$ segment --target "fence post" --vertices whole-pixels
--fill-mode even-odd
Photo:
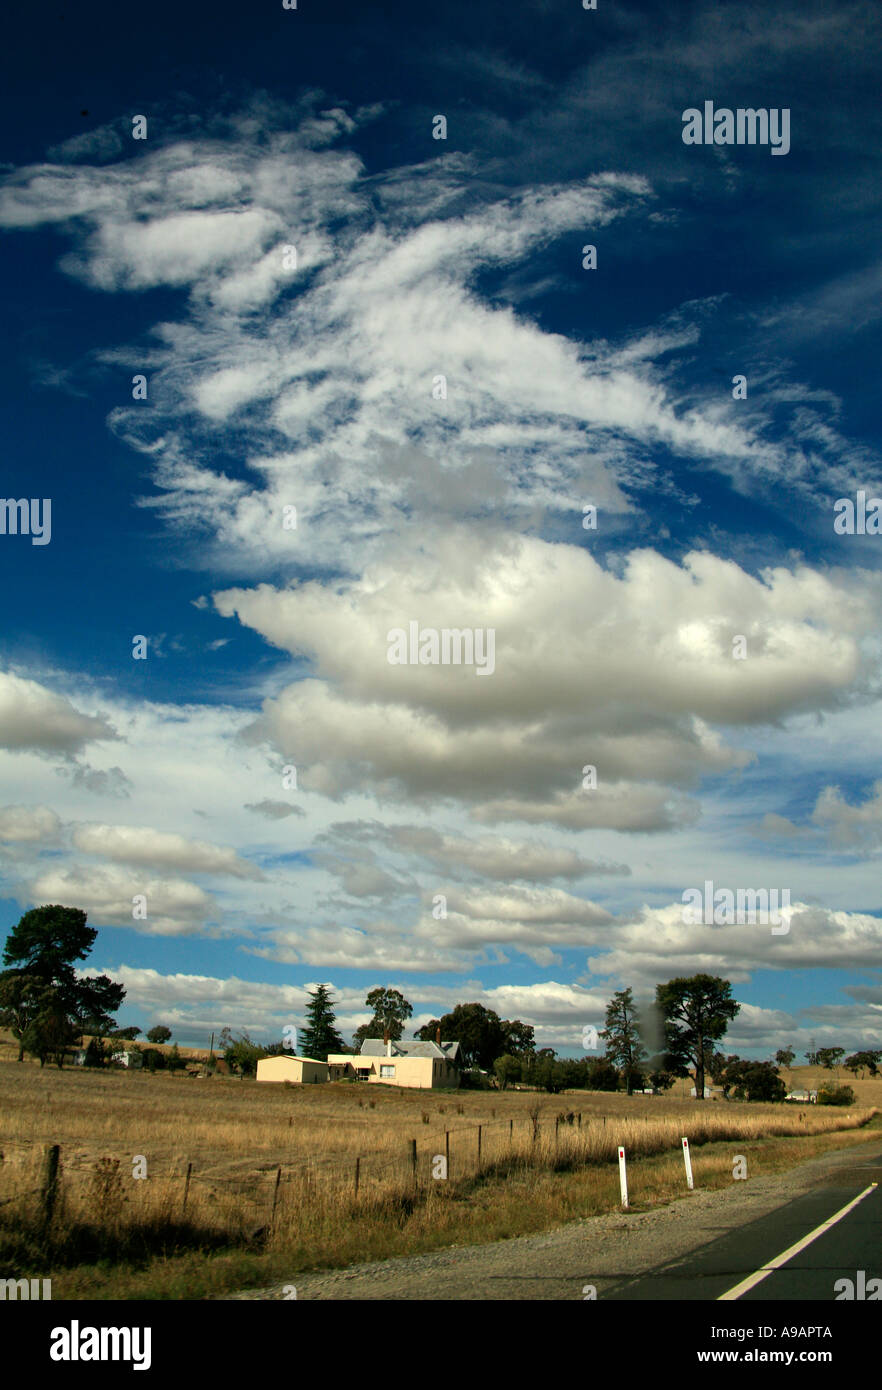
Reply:
[[[693,1191],[694,1185],[688,1138],[683,1136],[682,1141],[688,1189]]]
[[[623,1209],[627,1211],[629,1206],[628,1199],[626,1168],[625,1150],[621,1145],[618,1149],[619,1170],[620,1180],[621,1204]]]
[[[559,1116],[555,1116],[555,1146],[557,1149],[559,1137],[559,1125],[560,1121]]]
[[[358,1197],[360,1176],[360,1157],[356,1157],[355,1162],[355,1171],[354,1194],[356,1198]]]
[[[281,1166],[278,1167],[275,1182],[273,1196],[272,1208],[270,1222],[271,1228],[274,1224],[278,1197],[282,1171]]]
[[[482,1125],[478,1124],[477,1147],[477,1153],[478,1167],[480,1170],[482,1153]]]
[[[186,1173],[182,1209],[182,1215],[186,1208],[187,1202],[192,1169],[192,1162],[188,1162]]]
[[[54,1210],[58,1187],[58,1174],[60,1154],[60,1146],[56,1144],[45,1146],[44,1155],[44,1164],[41,1195],[42,1217],[42,1222],[44,1230],[48,1229]]]
[[[447,1177],[449,1178],[450,1174],[450,1130],[445,1130],[445,1160]]]
[[[513,1145],[513,1119],[510,1119],[509,1123],[510,1125],[510,1147],[514,1146]]]
[[[414,1184],[417,1180],[417,1142],[415,1138],[410,1141],[411,1149],[411,1165]]]
[[[582,1122],[582,1112],[578,1112],[578,1127],[581,1128]]]

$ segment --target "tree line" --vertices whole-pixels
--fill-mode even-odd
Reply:
[[[616,992],[608,1003],[603,1031],[604,1055],[577,1059],[559,1057],[553,1048],[536,1048],[534,1027],[518,1019],[505,1019],[479,1002],[461,1003],[413,1032],[417,1040],[459,1042],[457,1063],[464,1080],[484,1076],[502,1088],[519,1084],[554,1091],[576,1088],[665,1091],[680,1077],[694,1076],[696,1096],[703,1097],[708,1077],[728,1099],[779,1100],[787,1093],[778,1068],[790,1068],[797,1055],[791,1047],[778,1050],[773,1061],[756,1061],[721,1052],[719,1045],[741,1006],[734,1000],[729,980],[699,973],[657,984],[654,1000],[638,1007],[630,987]],[[26,912],[7,938],[0,975],[0,1025],[9,1028],[19,1044],[19,1061],[27,1053],[62,1066],[66,1052],[79,1039],[91,1035],[86,1061],[99,1066],[108,1058],[106,1038],[115,1043],[140,1036],[138,1027],[115,1028],[114,1017],[125,997],[125,988],[105,975],[79,978],[75,963],[85,959],[98,936],[79,909],[50,904]],[[297,1054],[324,1062],[332,1054],[356,1054],[365,1038],[400,1041],[414,1008],[398,989],[377,986],[365,996],[370,1019],[355,1030],[349,1047],[338,1030],[331,991],[322,983],[309,993],[305,1026],[297,1031]],[[261,1057],[291,1053],[291,1038],[263,1047],[243,1032],[222,1029],[219,1050],[232,1071],[252,1076]],[[858,1050],[846,1058],[844,1047],[816,1048],[813,1039],[806,1060],[831,1070],[841,1064],[857,1075],[879,1075],[882,1050]],[[185,1066],[176,1046],[170,1055],[148,1048],[142,1055],[149,1068]],[[145,1034],[151,1043],[165,1043],[173,1034],[165,1025],[156,1025]]]

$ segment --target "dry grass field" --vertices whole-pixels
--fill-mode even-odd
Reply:
[[[618,1201],[616,1146],[628,1150],[634,1208],[683,1193],[680,1138],[689,1136],[699,1185],[730,1183],[733,1152],[749,1155],[750,1171],[768,1171],[832,1147],[879,1136],[873,1106],[882,1107],[882,1079],[854,1083],[858,1101],[852,1109],[703,1102],[676,1094],[663,1097],[577,1092],[557,1096],[527,1092],[424,1092],[344,1083],[311,1087],[265,1085],[224,1077],[93,1071],[16,1063],[11,1047],[0,1053],[0,1259],[3,1277],[53,1276],[53,1297],[198,1297],[310,1268],[346,1263],[470,1240],[498,1239],[615,1207]],[[47,1224],[40,1189],[45,1145],[60,1145],[61,1171],[55,1210]],[[438,1157],[449,1155],[448,1179],[437,1181]],[[810,1084],[797,1067],[792,1084]]]

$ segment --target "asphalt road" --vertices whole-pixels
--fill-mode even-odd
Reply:
[[[855,1207],[776,1270],[737,1296],[739,1302],[788,1300],[831,1302],[837,1300],[836,1280],[882,1278],[882,1140],[875,1136],[864,1143],[810,1161],[782,1174],[751,1177],[724,1190],[702,1191],[700,1184],[700,1151],[693,1151],[697,1190],[670,1204],[647,1212],[614,1213],[573,1223],[555,1230],[484,1245],[453,1246],[426,1254],[294,1276],[289,1284],[227,1296],[232,1300],[304,1299],[401,1301],[584,1300],[593,1288],[602,1301],[709,1301],[722,1299],[865,1193]]]
[[[738,1301],[829,1300],[837,1299],[836,1281],[848,1278],[858,1287],[857,1271],[864,1271],[865,1281],[882,1277],[882,1148],[868,1154],[865,1150],[854,1155],[854,1162],[820,1178],[814,1189],[736,1230],[729,1231],[699,1250],[603,1290],[606,1299],[668,1300],[717,1300],[734,1293]],[[769,1267],[781,1256],[851,1204],[858,1197],[857,1203],[834,1223],[753,1286],[738,1293],[738,1286]]]

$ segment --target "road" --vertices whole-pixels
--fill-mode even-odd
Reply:
[[[410,1301],[459,1300],[583,1300],[595,1289],[597,1300],[721,1300],[727,1294],[741,1301],[807,1300],[834,1301],[836,1280],[882,1278],[882,1141],[875,1140],[807,1162],[785,1174],[734,1181],[731,1190],[700,1191],[700,1150],[696,1155],[696,1191],[668,1206],[641,1213],[618,1213],[577,1222],[550,1232],[481,1245],[450,1247],[432,1253],[294,1277],[297,1299]],[[857,1204],[775,1270],[742,1290],[738,1289],[858,1198]],[[291,1299],[291,1284],[230,1296],[236,1299]]]

